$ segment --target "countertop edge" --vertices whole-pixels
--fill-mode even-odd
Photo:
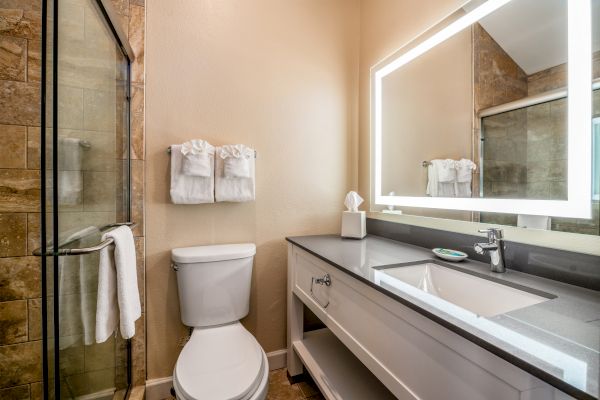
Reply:
[[[315,252],[311,250],[294,240],[297,237],[285,237],[286,241],[294,245],[365,284],[383,294],[397,301],[424,316],[497,356],[514,365],[569,395],[582,400],[598,400],[594,396],[571,385],[540,369],[534,365],[518,357],[471,333],[466,331],[447,320],[428,311],[408,300],[400,297],[376,285],[359,275]]]

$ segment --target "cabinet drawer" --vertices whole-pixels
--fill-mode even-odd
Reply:
[[[314,283],[314,279],[324,278],[329,271],[330,267],[314,257],[303,251],[294,251],[295,264],[293,280],[293,292],[302,299],[302,300],[325,324],[327,316],[326,309],[329,307],[331,286]]]

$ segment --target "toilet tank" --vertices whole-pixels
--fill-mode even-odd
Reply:
[[[228,244],[220,245],[201,246],[173,249],[171,254],[173,266],[176,272],[182,322],[187,326],[194,327],[203,327],[224,324],[237,321],[247,315],[249,311],[250,290],[253,261],[256,250],[255,244]]]

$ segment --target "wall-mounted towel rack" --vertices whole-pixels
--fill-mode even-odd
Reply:
[[[429,161],[422,161],[422,165],[423,167],[427,167],[433,164]]]
[[[59,246],[56,251],[52,246],[47,247],[44,252],[39,248],[36,249],[31,253],[35,256],[49,256],[53,255],[64,256],[80,255],[89,254],[100,250],[114,243],[114,241],[111,237],[101,242],[97,245],[83,248],[65,248],[65,246],[69,245],[76,241],[80,240],[84,237],[80,237],[72,240]],[[121,226],[128,226],[133,229],[138,224],[134,222],[126,222],[122,223],[115,223],[107,225],[99,229],[100,231]]]
[[[171,152],[171,146],[169,146],[166,151],[169,155]],[[257,156],[257,152],[255,149],[254,153],[254,157],[256,160]]]

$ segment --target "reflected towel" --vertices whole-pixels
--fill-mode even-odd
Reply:
[[[517,227],[532,229],[551,230],[551,219],[549,216],[525,215],[519,214],[517,221]]]
[[[59,323],[60,336],[59,341],[59,348],[63,350],[74,345],[80,345],[80,339],[83,334],[84,344],[89,345],[94,343],[97,286],[98,256],[97,252],[85,255],[59,257],[58,267],[59,287],[58,297],[60,314]],[[88,227],[66,236],[60,243],[71,242],[70,247],[85,247],[97,244],[101,240],[100,231],[95,227]]]
[[[58,187],[59,205],[73,206],[82,204],[83,181],[82,172],[82,161],[81,140],[77,138],[63,138],[59,138],[58,155]]]
[[[115,246],[108,246],[101,250],[99,260],[97,309],[96,314],[96,341],[100,343],[104,342],[115,332],[118,323],[123,338],[127,339],[135,336],[135,322],[141,315],[141,308],[137,278],[136,257],[133,235],[130,228],[126,226],[121,226],[102,235],[102,240],[113,238]]]
[[[456,162],[456,197],[468,198],[472,196],[472,189],[471,189],[473,173],[476,168],[476,164],[472,161],[464,158]]]
[[[432,197],[456,197],[455,189],[455,169],[453,168],[454,160],[432,160],[428,167],[428,180],[426,194]],[[442,181],[439,179],[448,179],[452,176],[452,181]],[[450,172],[454,170],[454,173]],[[452,163],[447,162],[452,161]]]

